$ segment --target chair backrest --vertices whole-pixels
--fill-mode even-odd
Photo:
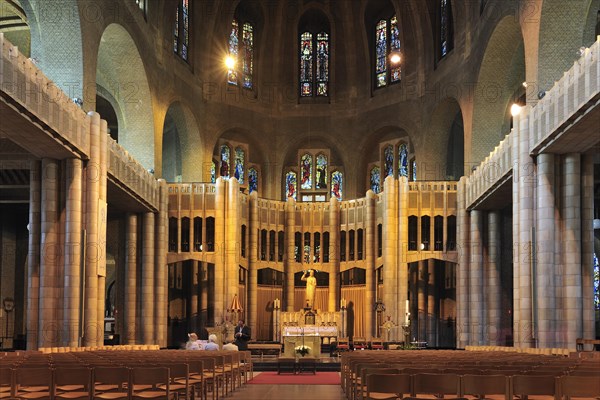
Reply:
[[[37,396],[41,397],[46,394],[49,398],[53,389],[53,370],[49,367],[43,367],[41,368],[18,368],[15,373],[15,396],[19,397],[20,393],[26,392],[27,393],[36,393]]]
[[[160,392],[164,394],[164,398],[169,398],[170,394],[170,376],[169,369],[165,367],[136,367],[131,369],[131,395],[133,399],[141,393],[146,392]]]
[[[115,366],[111,367],[102,366],[100,367],[94,367],[92,371],[92,380],[93,390],[98,394],[107,392],[116,393],[121,393],[124,397],[128,397],[130,377],[130,369],[125,367],[119,367]]]
[[[411,391],[411,379],[410,375],[402,374],[383,374],[375,373],[367,375],[366,380],[366,386],[367,394],[366,399],[371,399],[371,392],[394,394],[398,397],[402,398],[404,394],[409,394]]]
[[[518,396],[527,395],[557,395],[557,384],[555,376],[533,375],[516,375],[511,377],[511,393]]]
[[[600,397],[600,379],[597,374],[596,376],[563,376],[559,378],[560,392],[562,396],[571,397],[577,397],[596,398]]]
[[[92,396],[93,391],[91,387],[91,370],[86,367],[74,368],[68,367],[59,367],[54,370],[54,396],[56,399],[67,398],[88,398]]]
[[[462,395],[480,395],[485,398],[488,395],[504,395],[507,400],[510,398],[510,393],[509,378],[503,375],[471,375],[467,374],[462,377]]]
[[[460,396],[461,394],[461,385],[460,376],[455,374],[417,373],[413,378],[413,395],[424,394],[448,394]]]

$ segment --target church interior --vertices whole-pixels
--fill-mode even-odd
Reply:
[[[0,0],[0,302],[1,349],[29,350],[117,345],[151,345],[163,349],[181,349],[191,332],[228,341],[239,318],[247,322],[253,344],[294,343],[290,338],[316,333],[313,347],[365,341],[433,349],[463,349],[473,346],[498,346],[525,349],[561,348],[574,351],[580,339],[588,351],[600,337],[600,0],[232,0]],[[316,285],[310,290],[304,277],[311,269]]]

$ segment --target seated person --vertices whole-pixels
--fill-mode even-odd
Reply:
[[[204,350],[211,351],[219,351],[220,349],[219,345],[216,343],[217,339],[216,335],[212,334],[210,334],[208,340],[210,341],[204,346]]]
[[[238,346],[231,341],[226,341],[228,342],[224,345],[223,346],[222,350],[227,351],[239,351]]]
[[[188,350],[200,350],[201,348],[198,342],[198,338],[196,334],[197,333],[189,333],[188,336],[188,341],[186,342],[185,349]]]

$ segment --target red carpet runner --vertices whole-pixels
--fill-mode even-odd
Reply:
[[[251,380],[247,382],[250,384],[261,384],[284,385],[340,385],[340,376],[339,372],[317,372],[316,375],[308,374],[292,375],[294,374],[284,374],[278,375],[277,372],[262,372],[256,376]]]

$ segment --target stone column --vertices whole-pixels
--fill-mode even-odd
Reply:
[[[564,192],[563,207],[564,238],[563,243],[564,252],[563,269],[563,319],[563,331],[567,333],[563,342],[558,344],[562,347],[573,349],[577,339],[583,335],[583,319],[581,257],[581,215],[581,155],[576,153],[570,153],[565,156],[564,165],[563,194]]]
[[[427,261],[425,260],[418,261],[417,282],[417,324],[418,322],[417,331],[418,332],[417,339],[419,341],[426,341],[427,333],[426,331],[427,327],[427,313],[428,309],[427,304],[427,286],[428,282]]]
[[[483,249],[482,234],[483,212],[478,210],[472,210],[470,213],[471,228],[470,253],[470,269],[469,273],[470,283],[469,299],[470,317],[470,325],[471,329],[470,342],[471,345],[483,345],[483,326],[485,326],[485,320],[483,310],[484,297],[483,296],[483,286],[482,282],[483,278]]]
[[[520,179],[521,175],[520,160],[520,142],[517,132],[520,124],[515,124],[515,131],[511,134],[513,179],[512,180],[512,229],[511,233],[512,251],[512,258],[511,263],[513,267],[512,273],[513,277],[513,304],[512,308],[513,324],[512,329],[514,347],[517,347],[520,342],[520,336],[518,328],[520,319],[519,293],[520,285],[519,266],[518,261],[520,257],[520,248],[519,244],[520,230],[520,190],[521,184]]]
[[[40,262],[40,283],[39,298],[44,300],[39,302],[39,324],[40,334],[38,342],[38,347],[55,347],[59,346],[58,338],[61,327],[57,325],[58,317],[57,311],[59,294],[56,279],[59,272],[60,249],[59,236],[60,232],[58,220],[59,214],[59,180],[60,176],[59,163],[52,159],[42,159],[41,220],[41,242],[42,252]]]
[[[500,252],[500,212],[496,211],[489,211],[487,218],[488,223],[487,226],[488,230],[486,247],[487,251],[487,257],[484,274],[484,284],[485,308],[487,312],[486,325],[484,340],[484,345],[499,345],[503,342],[500,337],[501,325],[501,276],[500,271],[501,267]]]
[[[330,267],[329,284],[329,299],[328,310],[332,312],[339,310],[341,290],[339,286],[340,264],[340,245],[339,241],[340,233],[340,203],[334,196],[330,199],[329,222],[329,263]]]
[[[383,262],[384,284],[384,303],[386,307],[386,314],[391,314],[397,323],[396,317],[398,306],[397,267],[398,228],[398,208],[397,199],[396,182],[392,176],[387,176],[384,182],[384,203],[383,218],[384,222],[383,227]],[[391,335],[390,340],[398,340],[397,329],[391,331]]]
[[[206,263],[200,262],[199,268],[200,276],[199,282],[201,287],[200,292],[200,303],[199,308],[201,316],[200,323],[200,327],[206,327],[208,324],[208,292],[209,288],[208,273],[208,267]]]
[[[287,312],[294,312],[294,288],[295,240],[295,202],[292,198],[288,198],[285,207],[285,233],[287,248],[287,256],[284,265],[285,284],[284,291],[284,307]]]
[[[555,230],[558,225],[555,216],[555,200],[554,196],[555,178],[554,166],[555,158],[553,154],[544,153],[537,156],[537,205],[536,209],[537,215],[536,244],[535,248],[537,253],[536,262],[535,286],[536,290],[536,302],[534,306],[537,313],[536,323],[538,335],[538,347],[543,348],[555,347],[556,317],[555,312],[556,306],[555,279],[555,247],[557,243],[555,236]]]
[[[367,338],[376,336],[377,328],[375,318],[373,311],[373,306],[377,299],[375,298],[377,281],[375,264],[376,260],[375,253],[376,249],[375,237],[376,239],[376,224],[375,195],[372,190],[368,190],[366,194],[365,238],[364,238],[366,245],[365,256],[366,278],[365,303],[365,334]]]
[[[168,188],[165,180],[159,178],[158,182],[159,200],[159,209],[156,219],[155,238],[156,236],[155,248],[156,246],[155,254],[156,258],[155,263],[155,294],[156,298],[154,311],[155,321],[155,343],[162,347],[167,347],[167,321],[168,299],[168,269],[167,260],[168,238]]]
[[[225,321],[225,310],[227,306],[225,304],[225,271],[226,267],[225,252],[225,223],[226,201],[226,185],[225,180],[221,177],[217,177],[215,185],[215,251],[214,258],[215,262],[214,269],[214,323],[219,324]]]
[[[241,219],[239,195],[240,193],[238,179],[232,178],[227,182],[228,188],[226,215],[225,221],[226,237],[225,241],[226,245],[225,259],[226,263],[226,288],[225,307],[228,308],[236,294],[240,300],[244,295],[239,293],[239,264],[240,248],[239,244],[240,236],[240,223]]]
[[[581,218],[582,224],[581,250],[582,256],[582,291],[583,313],[583,337],[587,339],[594,339],[595,327],[595,318],[593,300],[594,296],[593,285],[594,273],[593,269],[594,239],[593,225],[594,211],[594,166],[593,155],[587,154],[581,158],[582,168],[581,184],[582,214]],[[587,346],[586,350],[592,350],[591,346]]]
[[[249,195],[249,222],[247,232],[247,236],[249,236],[248,265],[248,303],[249,303],[247,307],[249,314],[248,322],[247,323],[251,330],[256,336],[257,328],[257,317],[258,313],[257,294],[257,257],[259,224],[258,209],[258,193],[255,191]]]
[[[190,260],[191,278],[189,281],[189,289],[190,293],[189,300],[189,332],[193,332],[198,333],[198,316],[199,294],[199,262],[195,260]]]
[[[106,243],[107,217],[107,181],[108,159],[108,151],[107,142],[109,137],[107,124],[106,120],[100,120],[99,145],[99,166],[98,171],[100,174],[98,185],[99,189],[99,200],[104,209],[99,209],[98,232],[98,270],[97,313],[97,320],[96,324],[98,333],[98,345],[104,345],[104,322],[106,294],[106,252],[107,248]]]
[[[96,346],[102,343],[103,336],[98,335],[103,332],[103,326],[98,327],[98,286],[99,236],[98,223],[101,173],[100,154],[100,138],[101,124],[100,115],[94,112],[89,112],[88,117],[91,125],[90,130],[90,158],[85,169],[86,197],[86,207],[85,224],[86,228],[85,269],[84,308],[84,329],[83,346]]]
[[[155,299],[154,286],[155,254],[155,216],[153,212],[147,212],[143,214],[142,224],[143,222],[142,243],[142,262],[141,293],[140,300],[141,306],[140,311],[140,316],[141,338],[142,344],[153,344],[154,336],[154,305]]]
[[[38,328],[39,310],[40,256],[41,228],[41,162],[33,160],[30,163],[30,183],[29,226],[27,269],[27,312],[26,316],[27,320],[26,324],[27,330],[27,350],[36,350],[38,347],[38,341],[41,333]]]
[[[463,349],[470,343],[469,320],[469,259],[470,245],[469,241],[470,225],[470,216],[466,209],[466,193],[468,186],[466,177],[463,177],[459,180],[457,194],[457,220],[458,242],[457,249],[458,253],[458,257],[456,291],[457,317],[456,329],[457,347]]]
[[[77,347],[79,343],[79,337],[80,325],[79,321],[80,313],[81,279],[81,244],[82,210],[82,161],[78,159],[67,159],[66,164],[66,211],[64,263],[63,320],[64,345],[68,347]]]
[[[407,261],[409,236],[408,238],[408,209],[409,183],[407,177],[399,177],[399,209],[399,218],[398,239],[397,243],[398,249],[398,267],[397,271],[398,307],[397,313],[394,318],[397,325],[401,325],[405,323],[406,313],[410,311],[410,305],[407,309],[406,304],[408,299],[409,285],[409,265]],[[397,328],[399,341],[404,339],[402,328]]]
[[[438,300],[437,292],[435,283],[436,279],[435,263],[435,259],[427,259],[427,291],[426,289],[427,296],[427,338],[428,346],[433,346],[437,347],[438,343]]]
[[[124,315],[123,320],[125,325],[122,334],[124,335],[123,344],[136,344],[137,322],[136,308],[137,284],[137,261],[138,247],[137,243],[138,237],[138,219],[136,214],[128,214],[126,218],[126,231],[125,238],[126,242],[125,267],[125,281],[123,286],[124,292]]]

